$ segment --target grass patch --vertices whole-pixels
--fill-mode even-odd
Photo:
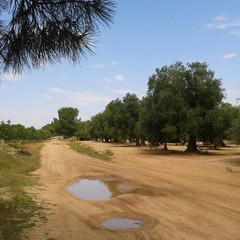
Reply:
[[[68,143],[71,148],[76,151],[80,153],[82,153],[92,157],[95,158],[102,160],[108,161],[111,160],[113,153],[112,151],[108,149],[103,151],[97,151],[95,150],[91,147],[86,145],[79,142],[73,141],[75,142],[70,142]]]
[[[30,173],[40,167],[39,154],[40,150],[43,145],[39,143],[34,144],[28,144],[13,146],[12,145],[0,144],[0,239],[16,240],[20,239],[21,232],[24,228],[28,228],[34,225],[30,223],[30,219],[35,215],[40,213],[41,209],[38,205],[33,199],[33,196],[28,195],[24,189],[24,188],[28,186],[32,186],[35,182],[34,178],[30,176]],[[31,154],[31,156],[22,156],[18,155],[16,147],[19,149],[27,149]]]

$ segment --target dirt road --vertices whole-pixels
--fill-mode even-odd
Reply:
[[[40,186],[30,191],[37,193],[37,199],[48,207],[45,211],[48,218],[47,222],[38,223],[35,227],[27,232],[29,239],[34,240],[171,240],[179,239],[200,240],[240,240],[240,149],[221,150],[213,154],[199,156],[176,153],[169,154],[158,150],[150,150],[146,148],[126,147],[118,145],[90,142],[86,143],[99,150],[108,149],[114,152],[111,162],[107,162],[91,158],[73,151],[61,141],[50,141],[43,147],[41,155],[42,167],[34,173],[39,177]],[[78,178],[85,178],[117,180],[128,193],[119,196],[106,201],[90,201],[82,200],[70,194],[66,189],[69,183]],[[101,220],[117,216],[141,219],[146,223],[141,229],[137,230],[112,231],[102,228]],[[143,189],[141,191],[134,193],[134,189]]]

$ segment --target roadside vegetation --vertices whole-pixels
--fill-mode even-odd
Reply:
[[[69,146],[74,150],[80,153],[82,153],[92,157],[95,158],[102,160],[108,161],[111,160],[111,155],[112,157],[113,153],[112,151],[108,149],[104,151],[97,151],[92,148],[91,147],[79,142],[75,141],[71,141],[70,143],[69,141]]]
[[[24,228],[28,228],[33,226],[33,223],[29,223],[31,218],[36,215],[41,216],[41,208],[33,199],[34,196],[27,194],[25,188],[26,188],[35,184],[35,179],[31,176],[31,172],[35,170],[40,166],[39,157],[39,153],[42,146],[42,143],[28,144],[6,144],[2,142],[0,145],[0,239],[15,240],[21,239],[21,233]]]
[[[35,141],[39,141],[47,139],[52,136],[50,132],[43,129],[37,129],[33,127],[26,127],[20,124],[11,124],[11,123],[10,119],[6,122],[2,121],[0,124],[0,140],[2,140],[6,142],[14,143]]]

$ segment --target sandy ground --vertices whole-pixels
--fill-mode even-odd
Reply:
[[[45,211],[48,219],[46,222],[38,222],[36,226],[26,233],[30,240],[142,240],[173,240],[177,239],[204,240],[240,240],[240,149],[234,148],[212,152],[207,155],[196,155],[182,154],[177,152],[169,154],[158,149],[151,150],[146,147],[137,147],[91,142],[85,142],[98,150],[109,149],[114,152],[111,162],[107,162],[91,158],[73,151],[63,142],[55,140],[46,143],[41,153],[42,167],[35,172],[39,179],[39,186],[30,191],[36,193],[37,199],[47,207]],[[127,193],[106,201],[90,201],[82,200],[69,193],[66,189],[70,182],[79,178],[86,178],[112,180],[121,182],[119,186]],[[117,216],[143,220],[145,224],[140,230],[124,230],[116,231],[104,229],[101,224],[102,220]],[[133,193],[135,189],[137,194]]]

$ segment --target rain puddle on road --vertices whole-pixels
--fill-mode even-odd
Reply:
[[[128,183],[116,180],[115,181],[111,180],[86,179],[80,179],[67,186],[67,190],[79,198],[83,200],[96,200],[101,201],[108,200],[119,195],[128,193],[132,194],[149,195],[153,195],[154,193],[153,191],[148,189],[142,188],[138,188],[136,184]],[[146,225],[146,222],[138,219],[138,217],[121,217],[113,217],[105,220],[101,222],[102,227],[109,230],[130,230],[139,229]]]
[[[114,219],[109,219],[102,222],[102,226],[107,229],[112,230],[124,230],[137,229],[142,227],[144,223],[142,221],[133,219],[123,218],[112,218]]]
[[[116,186],[117,182],[111,181],[106,181],[90,179],[80,179],[67,187],[67,190],[78,197],[83,200],[108,200],[121,194],[121,192],[117,190],[115,184]]]

